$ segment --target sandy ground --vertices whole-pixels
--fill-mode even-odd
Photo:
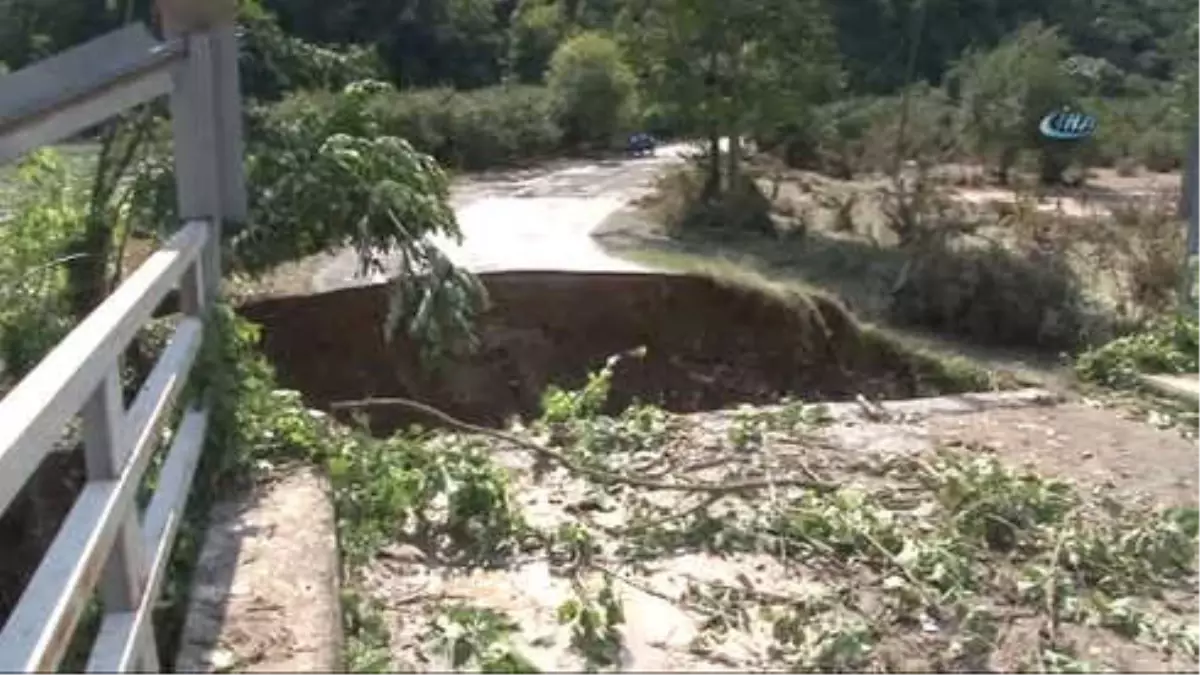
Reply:
[[[464,178],[453,186],[452,200],[464,238],[460,244],[442,237],[436,241],[453,262],[474,272],[505,271],[645,271],[644,267],[612,257],[593,241],[589,234],[613,212],[646,193],[663,170],[679,165],[692,146],[684,144],[661,146],[655,157],[554,163],[549,169],[483,174]],[[385,281],[386,275],[358,276],[356,253],[349,249],[324,258],[312,278],[314,290],[321,291]],[[395,270],[394,262],[387,262],[384,267]]]

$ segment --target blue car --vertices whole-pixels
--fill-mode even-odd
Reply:
[[[655,154],[656,142],[652,136],[646,133],[635,133],[630,136],[627,145],[627,152],[634,157],[639,157],[647,155],[653,156]]]

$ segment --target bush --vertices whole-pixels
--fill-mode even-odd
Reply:
[[[1150,129],[1138,139],[1137,153],[1142,165],[1151,171],[1164,173],[1182,169],[1187,139],[1184,133],[1173,132],[1169,130]]]
[[[346,48],[335,48],[312,44],[286,33],[270,14],[249,3],[244,3],[240,24],[245,30],[240,68],[244,91],[251,97],[272,100],[280,98],[285,92],[304,89],[339,89],[356,81],[384,77],[385,69],[374,47],[354,46]]]
[[[1131,306],[1129,314],[1138,317],[1161,314],[1172,309],[1183,282],[1186,245],[1185,232],[1177,216],[1173,199],[1136,200],[1113,209],[1113,217],[1126,266],[1127,300]]]
[[[770,215],[772,203],[749,175],[740,175],[736,185],[723,191],[719,196],[706,199],[704,194],[705,174],[692,166],[665,176],[659,181],[656,192],[659,202],[655,205],[660,221],[675,235],[691,231],[704,230],[711,235],[747,233],[774,236],[776,232]]]
[[[554,119],[554,101],[545,87],[517,85],[502,85],[477,90],[427,89],[400,91],[384,86],[366,97],[361,117],[348,121],[366,127],[351,130],[343,126],[338,128],[347,133],[367,133],[391,135],[406,139],[419,151],[431,155],[444,165],[465,170],[477,170],[506,165],[551,154],[561,148],[562,134]],[[275,125],[306,124],[314,120],[329,120],[339,108],[341,94],[319,91],[293,94],[269,109],[265,116]]]
[[[777,150],[789,166],[816,170],[843,179],[850,179],[859,174],[891,170],[895,159],[903,101],[902,95],[884,97],[859,97],[841,100],[814,108],[806,120],[780,130],[777,138],[766,139],[766,145]],[[953,106],[944,90],[920,82],[908,91],[908,114],[905,126],[904,158],[932,162],[947,158],[954,149],[955,135],[952,126]]]
[[[568,141],[572,143],[607,145],[631,122],[636,105],[635,98],[636,82],[634,74],[624,61],[619,47],[616,42],[598,33],[588,32],[573,37],[559,46],[551,59],[546,81],[556,101],[558,115]]]
[[[1072,347],[1079,343],[1088,325],[1079,282],[1062,256],[1034,251],[1015,253],[998,243],[980,244],[963,237],[950,240],[939,238],[928,240],[918,249],[893,293],[889,310],[897,320],[926,327],[936,331],[968,337],[981,343],[996,345],[1057,348]]]
[[[1075,81],[1062,65],[1069,45],[1055,29],[1034,21],[1008,36],[991,51],[969,50],[951,70],[950,81],[960,95],[960,127],[976,153],[994,168],[1001,182],[1006,182],[1022,151],[1034,151],[1038,156],[1043,179],[1058,183],[1063,168],[1071,162],[1074,151],[1065,152],[1036,133],[1037,121],[1049,111],[1071,103],[1077,98],[1080,83]]]
[[[1075,367],[1079,376],[1087,380],[1110,386],[1127,387],[1137,385],[1139,373],[1159,373],[1180,374],[1197,372],[1197,356],[1200,346],[1197,321],[1194,317],[1179,316],[1159,319],[1147,325],[1142,331],[1121,337],[1080,356]]]
[[[17,170],[13,211],[9,219],[0,224],[0,272],[0,355],[10,376],[21,376],[36,364],[70,328],[66,270],[62,264],[71,242],[82,233],[86,209],[84,196],[73,183],[56,151],[44,149],[27,156]]]

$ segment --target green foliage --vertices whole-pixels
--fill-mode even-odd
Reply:
[[[364,99],[360,117],[350,120],[356,129],[366,125],[372,132],[404,138],[419,151],[432,156],[445,166],[467,170],[479,170],[549,155],[560,149],[562,136],[556,121],[553,97],[545,87],[503,85],[470,91],[456,91],[449,89],[423,89],[398,92],[386,86],[379,87]],[[272,125],[304,124],[308,120],[329,120],[323,124],[351,134],[350,127],[336,125],[336,110],[344,105],[339,95],[328,92],[306,92],[291,95],[265,113]]]
[[[0,222],[0,358],[10,376],[20,377],[30,370],[71,328],[70,312],[67,302],[67,278],[64,267],[70,246],[82,230],[86,209],[85,197],[67,171],[61,157],[55,151],[46,149],[31,154],[23,160],[14,176],[12,210],[7,219]]]
[[[1090,163],[1105,166],[1115,164],[1123,159],[1155,171],[1165,171],[1181,168],[1188,131],[1188,115],[1180,110],[1177,103],[1163,87],[1156,87],[1141,96],[1094,97],[1083,100],[1084,109],[1097,117],[1097,126],[1094,138],[1083,150]]]
[[[519,630],[519,625],[506,615],[491,609],[479,608],[459,604],[441,610],[433,623],[432,631],[438,649],[447,654],[451,668],[457,671],[469,666],[481,673],[541,673],[529,659],[516,650],[511,643],[511,636]]]
[[[378,606],[354,592],[355,572],[385,544],[399,537],[419,542],[457,564],[474,564],[508,554],[527,530],[504,473],[492,463],[489,450],[477,440],[417,430],[380,440],[336,423],[325,414],[306,409],[299,393],[279,389],[270,365],[257,349],[258,329],[221,304],[213,309],[198,364],[189,386],[190,396],[204,395],[211,404],[210,432],[198,481],[198,494],[212,496],[231,481],[244,481],[268,468],[297,461],[318,462],[326,467],[332,480],[339,540],[350,591],[343,601],[350,664],[356,672],[382,672],[392,668],[387,648],[387,628],[380,622]],[[482,654],[501,672],[528,672],[514,654],[506,655]],[[185,547],[175,555],[178,575],[194,562],[194,548]]]
[[[433,159],[415,150],[407,140],[376,133],[376,125],[369,115],[370,85],[354,85],[341,95],[331,98],[329,109],[305,111],[293,119],[267,117],[249,151],[248,176],[252,198],[250,228],[239,234],[232,245],[240,260],[251,272],[338,246],[353,245],[368,264],[373,251],[401,250],[409,259],[408,263],[415,271],[430,263],[437,251],[423,239],[428,233],[458,237],[457,225],[448,203],[449,182]]]
[[[1130,387],[1138,384],[1138,374],[1149,373],[1183,374],[1197,372],[1197,355],[1200,350],[1197,321],[1194,317],[1179,316],[1155,320],[1142,331],[1121,337],[1081,355],[1075,364],[1076,372],[1085,379],[1113,387]]]
[[[240,64],[242,84],[245,95],[262,100],[276,100],[286,92],[295,90],[326,89],[336,90],[358,81],[385,77],[384,68],[373,46],[352,45],[346,48],[327,47],[310,43],[285,32],[270,13],[262,11],[252,4],[242,6],[240,23],[245,33],[243,40],[244,55]]]
[[[389,640],[390,634],[381,616],[381,609],[376,602],[353,591],[343,590],[340,600],[344,629],[347,636],[345,650],[345,658],[348,672],[357,673],[389,673],[392,669]]]
[[[559,3],[546,0],[521,0],[514,11],[509,30],[509,48],[507,66],[510,75],[525,83],[541,83],[551,58],[564,36],[568,26]]]
[[[1176,626],[1155,614],[1144,599],[1186,592],[1196,570],[1198,517],[1195,509],[1134,506],[1107,492],[1084,493],[1068,483],[1009,466],[983,448],[945,448],[929,457],[856,458],[859,468],[829,489],[810,489],[707,508],[713,501],[702,501],[700,510],[668,508],[668,518],[644,518],[636,508],[620,542],[602,541],[582,523],[563,524],[552,539],[552,560],[567,560],[576,578],[576,594],[559,608],[559,621],[572,625],[572,642],[591,670],[613,665],[621,647],[619,627],[625,610],[611,589],[614,564],[655,554],[677,556],[689,549],[707,551],[732,561],[742,554],[776,557],[780,563],[822,570],[810,594],[780,596],[743,577],[735,584],[693,581],[677,602],[705,620],[691,649],[705,654],[727,633],[764,620],[772,627],[772,659],[800,672],[859,671],[882,667],[876,647],[912,630],[939,631],[938,655],[930,658],[937,671],[979,670],[993,654],[1005,617],[1032,616],[1055,627],[1064,622],[1091,627],[1195,659],[1194,626]],[[742,456],[771,455],[766,443],[798,437],[825,419],[818,409],[791,403],[773,411],[744,409],[735,416],[726,446]],[[611,422],[580,402],[600,399],[608,375],[604,368],[577,391],[554,396],[557,423],[574,423],[576,444],[592,429],[613,429]],[[1036,645],[1041,670],[1075,669],[1070,643],[1051,637]],[[605,587],[597,594],[581,581],[583,571],[604,570]],[[638,444],[615,442],[607,446],[617,453],[637,453]],[[668,420],[660,446],[669,443],[676,426]],[[623,496],[638,504],[636,492]]]
[[[246,165],[251,208],[246,228],[226,228],[231,259],[237,270],[257,275],[284,263],[349,246],[357,250],[363,271],[383,271],[382,258],[387,254],[400,263],[388,318],[389,335],[398,328],[407,329],[431,362],[455,350],[459,340],[471,341],[470,320],[485,302],[482,286],[471,275],[452,266],[428,235],[461,236],[449,200],[449,180],[436,161],[399,137],[380,133],[381,124],[373,115],[373,105],[381,93],[393,92],[389,85],[370,80],[350,85],[343,93],[290,99],[280,104],[256,109]],[[134,183],[139,186],[135,210],[145,225],[174,221],[173,174],[168,156],[161,152],[143,165]]]
[[[528,86],[498,86],[467,92],[440,90],[403,92],[393,97],[385,96],[374,104],[381,117],[381,127],[408,139],[449,166],[465,170],[478,170],[546,156],[560,149],[562,135],[555,116],[553,98],[547,89]]]
[[[566,390],[551,384],[543,394],[541,402],[542,413],[540,418],[543,423],[550,424],[566,423],[573,420],[590,418],[599,414],[607,400],[615,367],[620,362],[622,355],[609,356],[601,370],[589,373],[584,387],[577,390]],[[645,350],[639,350],[636,355],[643,355]]]
[[[1063,65],[1067,44],[1055,29],[1035,22],[1006,37],[995,49],[986,52],[969,50],[955,66],[952,79],[960,94],[962,131],[970,141],[973,150],[995,168],[1002,182],[1006,182],[1022,150],[1037,150],[1046,169],[1048,161],[1063,165],[1056,170],[1044,175],[1045,179],[1058,180],[1065,165],[1062,155],[1067,150],[1037,135],[1038,120],[1048,112],[1076,103],[1077,86]]]
[[[634,75],[624,61],[621,51],[616,42],[598,32],[586,32],[571,38],[561,44],[553,54],[547,75],[547,84],[555,99],[560,122],[568,142],[608,146],[617,134],[625,130],[631,121],[636,104]]]
[[[816,107],[795,123],[782,125],[764,139],[766,149],[779,149],[784,160],[791,166],[818,170],[843,179],[850,179],[859,174],[892,170],[898,151],[901,158],[929,164],[948,158],[961,149],[954,127],[955,104],[944,89],[919,82],[908,90],[909,111],[905,127],[904,147],[900,148],[897,140],[903,95],[880,97],[850,97]]]
[[[505,43],[502,21],[507,19],[492,0],[451,0],[443,2],[351,0],[334,4],[317,0],[273,0],[269,4],[289,33],[307,41],[326,44],[373,44],[388,69],[392,81],[409,86],[435,86],[447,84],[463,88],[473,88],[497,82],[501,74]]]
[[[912,260],[893,288],[889,309],[891,316],[901,322],[924,326],[943,333],[964,336],[984,344],[1035,346],[1050,348],[1069,348],[1079,345],[1098,321],[1096,308],[1083,296],[1081,282],[1062,256],[1035,249],[1013,251],[997,243],[982,243],[968,239],[953,241],[937,239],[924,243],[914,251]]]
[[[623,638],[620,627],[624,622],[624,607],[614,588],[610,577],[606,577],[603,585],[593,598],[581,588],[577,588],[577,595],[561,604],[556,611],[559,623],[572,627],[571,645],[584,659],[586,672],[598,672],[602,668],[620,665],[620,654]]]
[[[808,1],[718,2],[711,0],[673,0],[661,3],[630,1],[620,29],[651,101],[682,126],[678,131],[729,136],[759,135],[795,117],[807,107],[828,98],[837,82],[836,56],[821,3]]]

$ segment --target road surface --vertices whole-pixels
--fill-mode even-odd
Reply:
[[[563,162],[548,168],[466,177],[452,187],[452,200],[463,236],[461,245],[441,237],[434,240],[455,264],[475,272],[506,271],[645,271],[641,267],[606,254],[589,235],[613,212],[644,194],[665,170],[681,163],[692,147],[686,144],[674,144],[660,147],[655,157]],[[312,283],[317,292],[384,281],[386,274],[359,276],[357,254],[350,248],[335,254],[318,270]],[[396,269],[394,259],[384,261],[388,274]]]

